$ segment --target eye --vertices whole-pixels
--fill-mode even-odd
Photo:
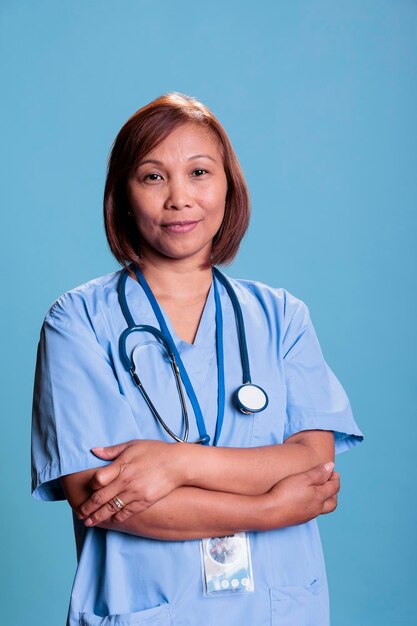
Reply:
[[[199,177],[203,174],[207,173],[207,170],[203,169],[197,169],[193,171],[193,175],[194,174],[198,177]]]
[[[152,173],[150,174],[146,174],[143,176],[142,177],[143,182],[148,183],[156,183],[162,180],[162,176],[159,174]]]

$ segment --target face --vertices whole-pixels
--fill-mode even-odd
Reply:
[[[159,259],[189,259],[204,263],[209,260],[213,238],[221,226],[224,214],[227,190],[227,181],[219,145],[216,137],[211,131],[192,123],[187,123],[177,128],[139,163],[136,171],[128,181],[127,192],[133,218],[139,231],[144,259],[151,258],[155,261]]]

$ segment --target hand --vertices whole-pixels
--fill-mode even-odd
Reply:
[[[266,495],[269,500],[271,515],[267,522],[268,529],[273,528],[302,524],[322,514],[330,513],[337,508],[337,494],[340,488],[340,476],[337,472],[333,472],[334,463],[328,463],[319,465],[307,471],[287,477],[278,482]],[[266,527],[259,530],[267,530]]]
[[[132,440],[125,443],[103,448],[92,448],[93,453],[100,458],[114,461],[109,465],[97,469],[90,481],[89,485],[94,492],[77,510],[79,519],[84,519],[87,526],[94,526],[111,517],[118,522],[123,522],[134,513],[143,511],[178,487],[182,485],[183,477],[182,469],[185,465],[186,444],[174,444],[151,440]],[[125,507],[119,511],[113,500],[115,496],[119,497]]]

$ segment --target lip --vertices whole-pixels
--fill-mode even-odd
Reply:
[[[188,220],[187,221],[183,220],[185,221],[180,221],[172,222],[168,224],[162,224],[162,227],[170,232],[175,233],[186,233],[192,231],[196,227],[200,220],[196,220],[192,221]]]

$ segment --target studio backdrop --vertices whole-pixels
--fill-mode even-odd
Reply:
[[[416,625],[415,585],[417,557],[414,452],[416,433],[416,248],[415,241],[417,181],[417,3],[412,0],[352,0],[236,1],[210,3],[89,0],[4,0],[0,3],[1,125],[1,225],[2,323],[1,328],[2,434],[1,599],[5,624],[16,626],[64,625],[76,562],[69,504],[38,502],[30,497],[30,428],[34,368],[40,328],[48,307],[65,291],[118,268],[106,245],[102,216],[102,200],[108,153],[120,126],[140,107],[164,92],[176,91],[197,97],[215,113],[229,134],[248,182],[252,203],[251,225],[235,262],[223,270],[232,277],[255,279],[286,289],[307,303],[326,359],[348,392],[356,420],[366,436],[363,444],[336,459],[342,483],[337,511],[319,520],[328,573],[333,626]]]

